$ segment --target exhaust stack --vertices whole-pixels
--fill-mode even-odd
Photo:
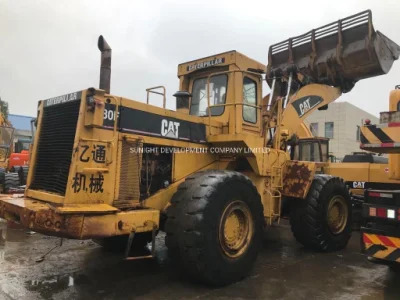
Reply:
[[[99,88],[105,90],[108,95],[110,92],[111,69],[111,58],[112,50],[102,35],[100,35],[98,39],[98,48],[101,52],[100,80],[99,87]]]

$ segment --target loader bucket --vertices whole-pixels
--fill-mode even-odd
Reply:
[[[349,92],[357,81],[363,79],[385,74],[389,71],[394,61],[399,57],[400,47],[380,32],[374,30],[371,11],[367,10],[308,32],[273,45],[269,47],[267,74],[267,80],[271,86],[271,81],[274,76],[286,76],[292,72],[302,73],[302,84],[313,83],[320,83],[338,87],[344,92]]]

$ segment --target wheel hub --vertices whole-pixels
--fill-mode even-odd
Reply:
[[[246,251],[250,244],[254,229],[254,225],[250,211],[246,203],[242,201],[232,201],[225,209],[222,215],[219,231],[219,241],[224,254],[232,258],[238,257]]]
[[[331,232],[336,235],[342,233],[345,228],[347,224],[348,214],[348,208],[345,200],[343,196],[337,195],[330,200],[328,207],[327,214],[327,218],[328,226]]]

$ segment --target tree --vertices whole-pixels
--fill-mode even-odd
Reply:
[[[0,98],[0,106],[1,112],[6,120],[8,119],[9,112],[8,103],[7,101],[2,100],[1,96]]]

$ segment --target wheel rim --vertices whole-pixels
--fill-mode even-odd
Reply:
[[[238,200],[230,203],[225,209],[222,215],[219,230],[219,241],[224,254],[229,257],[234,258],[238,257],[244,253],[248,248],[251,242],[254,230],[254,226],[251,213],[246,203],[242,201]]]
[[[348,209],[347,204],[343,196],[337,195],[330,200],[327,213],[328,226],[331,232],[336,235],[342,233],[345,228],[347,224],[348,214]]]

